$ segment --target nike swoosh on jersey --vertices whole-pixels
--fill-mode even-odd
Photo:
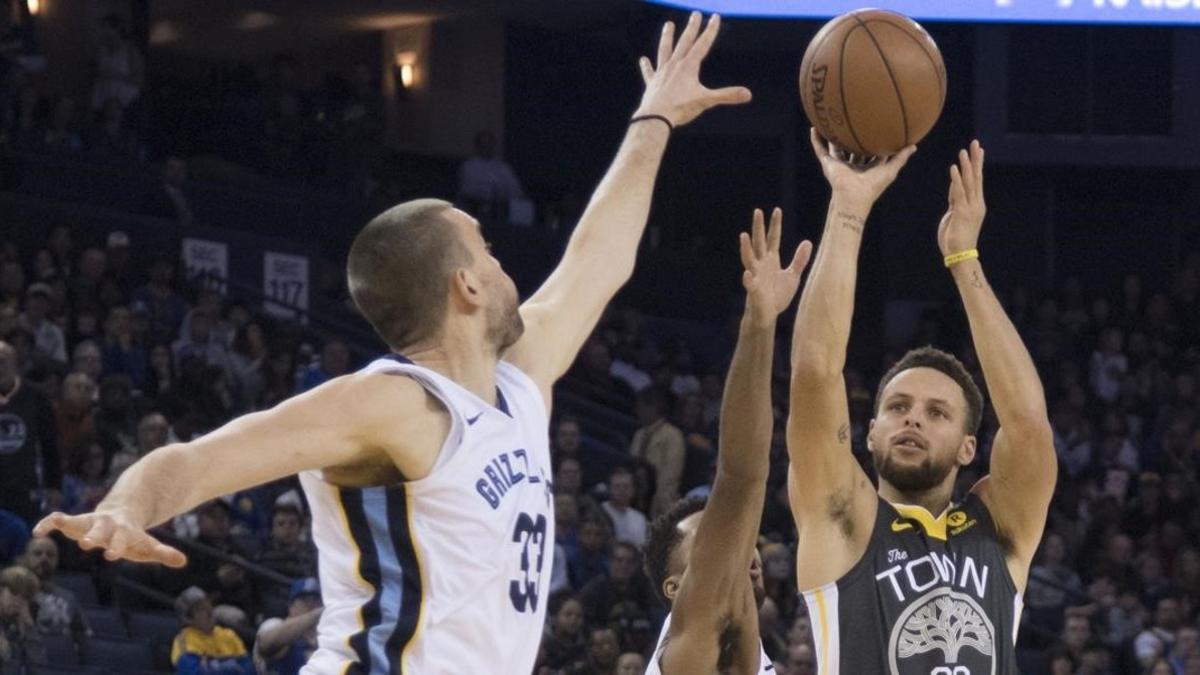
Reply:
[[[898,519],[891,522],[891,530],[894,532],[901,532],[906,530],[913,529],[913,524]]]
[[[470,417],[466,420],[468,425],[472,425],[485,413],[481,412],[474,416],[475,417]]]

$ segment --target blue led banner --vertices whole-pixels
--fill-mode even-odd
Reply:
[[[717,13],[727,16],[752,16],[774,18],[827,18],[866,6],[873,6],[898,12],[919,20],[983,22],[1047,22],[1145,24],[1200,24],[1200,0],[885,0],[874,6],[868,0],[649,0],[658,4]]]

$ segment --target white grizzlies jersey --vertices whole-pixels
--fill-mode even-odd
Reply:
[[[644,675],[663,675],[661,668],[661,659],[669,636],[670,614],[668,614],[663,624],[658,641]],[[760,642],[760,666],[758,671],[759,675],[778,675],[771,660],[762,647]]]
[[[535,661],[543,629],[553,552],[554,521],[546,407],[536,383],[514,366],[500,361],[497,366],[497,403],[495,408],[445,377],[396,355],[371,362],[364,370],[411,377],[444,403],[452,418],[451,430],[430,474],[422,479],[384,487],[346,488],[326,483],[319,472],[304,472],[300,477],[313,512],[313,536],[319,552],[319,573],[325,610],[318,626],[318,649],[301,673],[305,675],[379,675],[397,673],[530,673]]]

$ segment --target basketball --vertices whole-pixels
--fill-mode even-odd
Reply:
[[[884,10],[864,9],[842,15],[830,21],[814,36],[802,60],[799,82],[803,107],[810,121],[824,138],[832,142],[843,152],[862,158],[888,156],[923,139],[936,122],[942,110],[946,93],[946,73],[942,56],[935,42],[920,25],[908,17]]]

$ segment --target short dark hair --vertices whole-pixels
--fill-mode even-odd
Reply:
[[[669,607],[670,601],[663,592],[662,586],[669,574],[670,557],[682,539],[678,529],[679,523],[687,517],[704,509],[707,502],[706,498],[690,498],[678,501],[656,518],[651,524],[645,548],[645,558],[644,567],[660,600]]]
[[[666,415],[673,409],[674,403],[674,395],[666,388],[659,385],[648,386],[636,395],[636,403],[649,406],[662,415]]]
[[[876,394],[875,408],[877,413],[882,401],[884,389],[896,376],[905,371],[916,368],[931,368],[948,376],[960,386],[968,407],[968,414],[964,424],[965,431],[972,435],[977,434],[982,420],[983,410],[983,395],[973,378],[960,361],[953,355],[930,346],[923,346],[909,351],[887,371],[880,381]]]
[[[451,269],[471,264],[473,257],[443,215],[454,206],[450,202],[434,199],[418,199],[399,204],[376,216],[357,235],[350,249],[347,264],[348,288],[355,304],[380,337],[395,351],[435,335],[445,316]]]
[[[610,471],[609,480],[619,476],[628,476],[633,480],[633,472],[626,466],[622,465],[618,465]]]
[[[272,505],[272,520],[276,516],[284,513],[294,515],[299,521],[303,522],[303,514],[300,506],[292,502],[283,502]]]

